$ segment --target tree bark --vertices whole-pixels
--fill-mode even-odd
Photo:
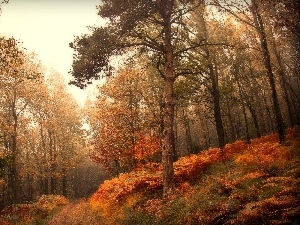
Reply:
[[[167,198],[172,195],[175,189],[173,161],[174,155],[173,156],[175,146],[174,135],[174,90],[173,90],[175,79],[173,59],[174,60],[172,41],[171,20],[171,15],[173,10],[174,2],[169,0],[168,3],[165,8],[166,9],[161,9],[161,13],[164,23],[164,34],[165,56],[165,71],[164,94],[164,118],[163,123],[164,125],[162,145],[162,156],[163,178],[163,197]]]
[[[212,84],[212,89],[213,103],[214,117],[216,125],[217,134],[218,138],[219,148],[223,149],[226,143],[225,140],[224,128],[221,115],[220,100],[220,95],[218,85],[218,78],[216,73],[215,72],[212,64],[211,64],[207,67],[209,67],[209,71]]]

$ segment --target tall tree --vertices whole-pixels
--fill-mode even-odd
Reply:
[[[5,171],[3,178],[5,185],[1,186],[2,192],[0,207],[1,208],[13,203],[19,203],[23,201],[31,201],[39,195],[53,193],[60,193],[67,194],[67,190],[71,188],[69,170],[75,166],[78,161],[78,152],[82,147],[81,120],[77,105],[70,94],[66,92],[62,77],[57,75],[46,85],[43,81],[40,63],[33,54],[29,54],[12,38],[10,39],[0,38],[0,153],[3,163]]]
[[[277,129],[279,136],[279,141],[284,143],[284,124],[277,93],[274,72],[272,66],[271,58],[269,49],[268,38],[265,27],[260,5],[259,3],[263,1],[251,0],[251,2],[244,0],[240,2],[236,2],[231,0],[214,0],[214,2],[220,9],[224,10],[229,13],[235,17],[241,22],[255,29],[255,30],[259,36],[260,48],[262,52],[262,55],[266,72],[271,90],[272,96],[272,100],[276,121]]]
[[[113,55],[119,55],[123,53],[127,50],[138,49],[142,52],[149,53],[156,56],[157,67],[164,79],[164,109],[162,151],[163,179],[163,196],[167,197],[173,192],[175,187],[174,180],[173,158],[174,146],[174,97],[173,88],[176,77],[184,72],[180,68],[178,59],[183,56],[183,53],[199,46],[200,43],[187,43],[178,35],[180,30],[186,30],[186,34],[188,31],[184,22],[189,12],[192,1],[174,0],[129,0],[125,1],[109,0],[104,0],[99,7],[99,15],[110,20],[108,26],[94,29],[92,35],[85,35],[78,37],[69,45],[75,50],[72,74],[76,80],[70,82],[83,88],[92,79],[97,79],[103,75],[103,72],[110,72],[111,68],[109,61]]]
[[[270,53],[268,44],[267,39],[267,35],[265,29],[265,28],[262,17],[260,13],[258,5],[256,0],[251,0],[252,6],[251,5],[251,10],[253,17],[255,26],[258,31],[260,35],[260,39],[261,47],[263,55],[264,62],[268,77],[270,86],[272,91],[272,96],[275,113],[277,124],[277,128],[279,136],[280,143],[284,142],[284,124],[280,108],[275,82],[275,76],[272,69]]]
[[[212,18],[208,15],[208,11],[204,3],[198,9],[191,13],[192,20],[190,22],[190,26],[195,27],[194,29],[196,34],[194,38],[199,41],[203,40],[203,46],[192,53],[189,57],[190,64],[194,64],[193,68],[196,68],[192,70],[200,77],[201,83],[205,86],[209,93],[209,98],[212,103],[213,113],[216,130],[218,138],[218,145],[221,149],[225,146],[226,142],[225,138],[224,125],[222,119],[221,101],[221,97],[220,88],[221,84],[220,80],[222,75],[220,65],[222,61],[221,57],[224,52],[224,46],[229,45],[226,40],[225,34],[226,35],[224,27],[219,22]]]
[[[259,4],[260,12],[262,12],[264,21],[268,21],[265,25],[265,29],[268,35],[271,57],[273,60],[274,73],[277,73],[280,80],[283,98],[286,103],[287,110],[284,106],[282,109],[283,114],[286,112],[288,120],[286,122],[293,126],[299,124],[299,114],[297,113],[299,110],[299,97],[294,98],[295,90],[299,90],[299,85],[297,88],[297,76],[299,69],[300,47],[299,49],[300,37],[300,14],[298,9],[300,4],[298,0],[280,0],[276,1],[264,1]]]
[[[152,112],[157,113],[153,108],[155,99],[151,95],[151,88],[155,88],[152,82],[153,87],[149,87],[149,78],[154,78],[153,73],[151,77],[144,72],[137,69],[131,63],[131,68],[128,67],[119,71],[117,75],[108,79],[105,84],[103,84],[99,90],[96,109],[94,109],[94,113],[97,120],[96,124],[92,127],[94,135],[94,150],[91,155],[93,160],[103,165],[112,175],[117,175],[122,172],[127,172],[146,160],[139,153],[137,147],[144,137],[148,137],[153,135],[157,136],[160,130],[157,127],[156,121],[153,119]],[[93,117],[92,113],[89,117]]]
[[[17,162],[20,154],[19,137],[20,118],[28,105],[27,100],[30,96],[31,88],[30,84],[32,79],[38,79],[39,75],[38,66],[31,60],[29,56],[25,54],[25,50],[16,42],[14,38],[7,39],[3,38],[0,38],[0,82],[1,104],[1,112],[4,112],[1,126],[3,131],[3,135],[4,151],[11,156],[11,160],[8,172],[8,203],[15,203],[21,199],[21,189]]]

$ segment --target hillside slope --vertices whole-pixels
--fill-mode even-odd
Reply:
[[[227,144],[223,152],[218,149],[212,149],[179,159],[175,164],[176,193],[168,200],[161,200],[162,192],[161,169],[160,165],[152,164],[104,182],[93,196],[86,202],[81,202],[73,212],[70,208],[54,217],[50,224],[58,224],[63,222],[67,224],[80,224],[74,222],[74,216],[82,222],[98,224],[183,224],[291,224],[299,222],[300,206],[300,127],[287,130],[287,142],[282,145],[278,144],[278,138],[276,134],[263,137],[253,140],[250,145],[243,141],[238,141],[232,144]]]
[[[41,206],[37,207],[37,202],[26,215],[23,223],[20,219],[18,224],[50,224],[54,225],[63,224],[129,224],[151,225],[178,224],[254,224],[299,224],[300,210],[300,127],[287,130],[286,143],[282,145],[278,144],[278,138],[276,134],[263,137],[253,140],[250,145],[243,141],[238,141],[232,144],[227,144],[223,152],[218,149],[209,149],[198,154],[181,158],[174,165],[175,170],[176,190],[173,196],[166,200],[161,199],[162,193],[161,166],[157,164],[149,164],[130,173],[122,174],[118,177],[105,181],[93,195],[87,200],[82,200],[61,206],[55,210],[51,207],[51,214],[45,214],[44,205],[45,199],[43,199],[43,214],[39,213]],[[13,224],[6,220],[4,224]]]
[[[292,224],[300,217],[300,128],[295,128],[287,131],[287,142],[282,145],[278,144],[278,138],[276,134],[263,137],[253,140],[250,145],[242,140],[226,146],[223,152],[218,149],[211,149],[195,155],[184,157],[174,164],[177,189],[176,194],[170,199],[164,202],[161,198],[162,183],[161,178],[161,168],[150,164],[146,167],[104,182],[89,200],[93,210],[97,211],[105,224]]]

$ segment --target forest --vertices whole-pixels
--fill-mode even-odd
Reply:
[[[73,51],[72,78],[68,83],[83,89],[95,82],[101,81],[81,108],[66,88],[63,75],[54,70],[46,69],[36,55],[27,51],[20,41],[12,37],[0,37],[0,224],[150,224],[300,224],[300,18],[300,1],[293,0],[101,0],[97,9],[99,17],[107,19],[103,27],[90,27],[90,33],[76,36],[69,46]]]

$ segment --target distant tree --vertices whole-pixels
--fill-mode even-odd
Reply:
[[[30,98],[32,89],[30,84],[34,79],[38,80],[40,75],[37,69],[38,65],[33,62],[28,55],[25,54],[25,50],[18,44],[14,38],[7,39],[3,38],[0,38],[0,87],[1,99],[0,97],[1,104],[0,109],[1,115],[1,123],[0,127],[4,153],[6,155],[10,155],[10,162],[8,170],[8,179],[7,177],[8,193],[7,198],[9,203],[15,203],[19,201],[21,197],[21,187],[18,168],[18,159],[21,153],[19,143],[20,135],[19,127],[21,124],[21,118],[28,106],[27,98]]]
[[[261,1],[253,0],[249,2],[245,0],[240,2],[237,2],[229,0],[215,0],[214,2],[220,9],[225,11],[236,17],[239,21],[255,29],[259,37],[260,46],[268,80],[271,90],[273,106],[276,120],[277,129],[279,136],[279,141],[284,143],[284,123],[281,111],[279,102],[278,95],[276,88],[274,71],[273,71],[268,41],[268,37],[266,32],[262,14],[260,5]]]
[[[152,92],[148,90],[156,86],[150,87],[148,81],[149,75],[133,67],[127,67],[119,71],[115,77],[109,78],[105,84],[101,86],[94,114],[96,126],[92,124],[94,139],[93,143],[94,149],[91,154],[93,160],[101,164],[113,175],[117,175],[120,173],[127,172],[136,167],[143,161],[144,161],[160,149],[155,147],[157,143],[154,137],[159,134],[156,123],[151,112],[156,99],[151,99]],[[151,151],[149,146],[154,146]]]
[[[299,90],[297,71],[299,71],[300,45],[300,28],[299,24],[300,18],[300,14],[298,9],[300,6],[300,2],[296,0],[288,0],[284,1],[278,0],[280,1],[264,1],[260,3],[260,10],[264,20],[269,22],[265,24],[265,29],[268,36],[268,40],[270,52],[275,73],[278,75],[282,92],[282,97],[286,104],[286,110],[284,106],[282,109],[283,113],[286,112],[288,120],[286,122],[293,126],[300,124],[300,117],[298,112],[300,107],[299,94],[300,93],[294,90]]]
[[[19,203],[26,201],[30,201],[42,194],[58,194],[70,195],[73,184],[69,173],[72,168],[76,166],[80,158],[78,154],[84,143],[81,127],[81,121],[80,112],[76,103],[70,94],[66,91],[63,77],[57,73],[51,74],[47,74],[48,82],[43,79],[42,74],[46,74],[39,62],[34,54],[29,54],[18,42],[13,39],[0,38],[0,164],[1,186],[1,203],[0,207],[4,207],[10,204]]]
[[[251,10],[253,17],[255,26],[259,33],[260,37],[260,42],[263,55],[264,62],[268,77],[270,86],[272,91],[272,97],[274,108],[277,124],[277,129],[279,134],[279,138],[281,143],[285,141],[284,134],[284,124],[281,112],[279,103],[278,96],[275,84],[275,76],[272,67],[271,63],[271,59],[268,42],[267,41],[267,35],[265,29],[265,27],[262,16],[259,10],[258,4],[257,4],[256,0],[251,0],[252,6],[251,5]]]

